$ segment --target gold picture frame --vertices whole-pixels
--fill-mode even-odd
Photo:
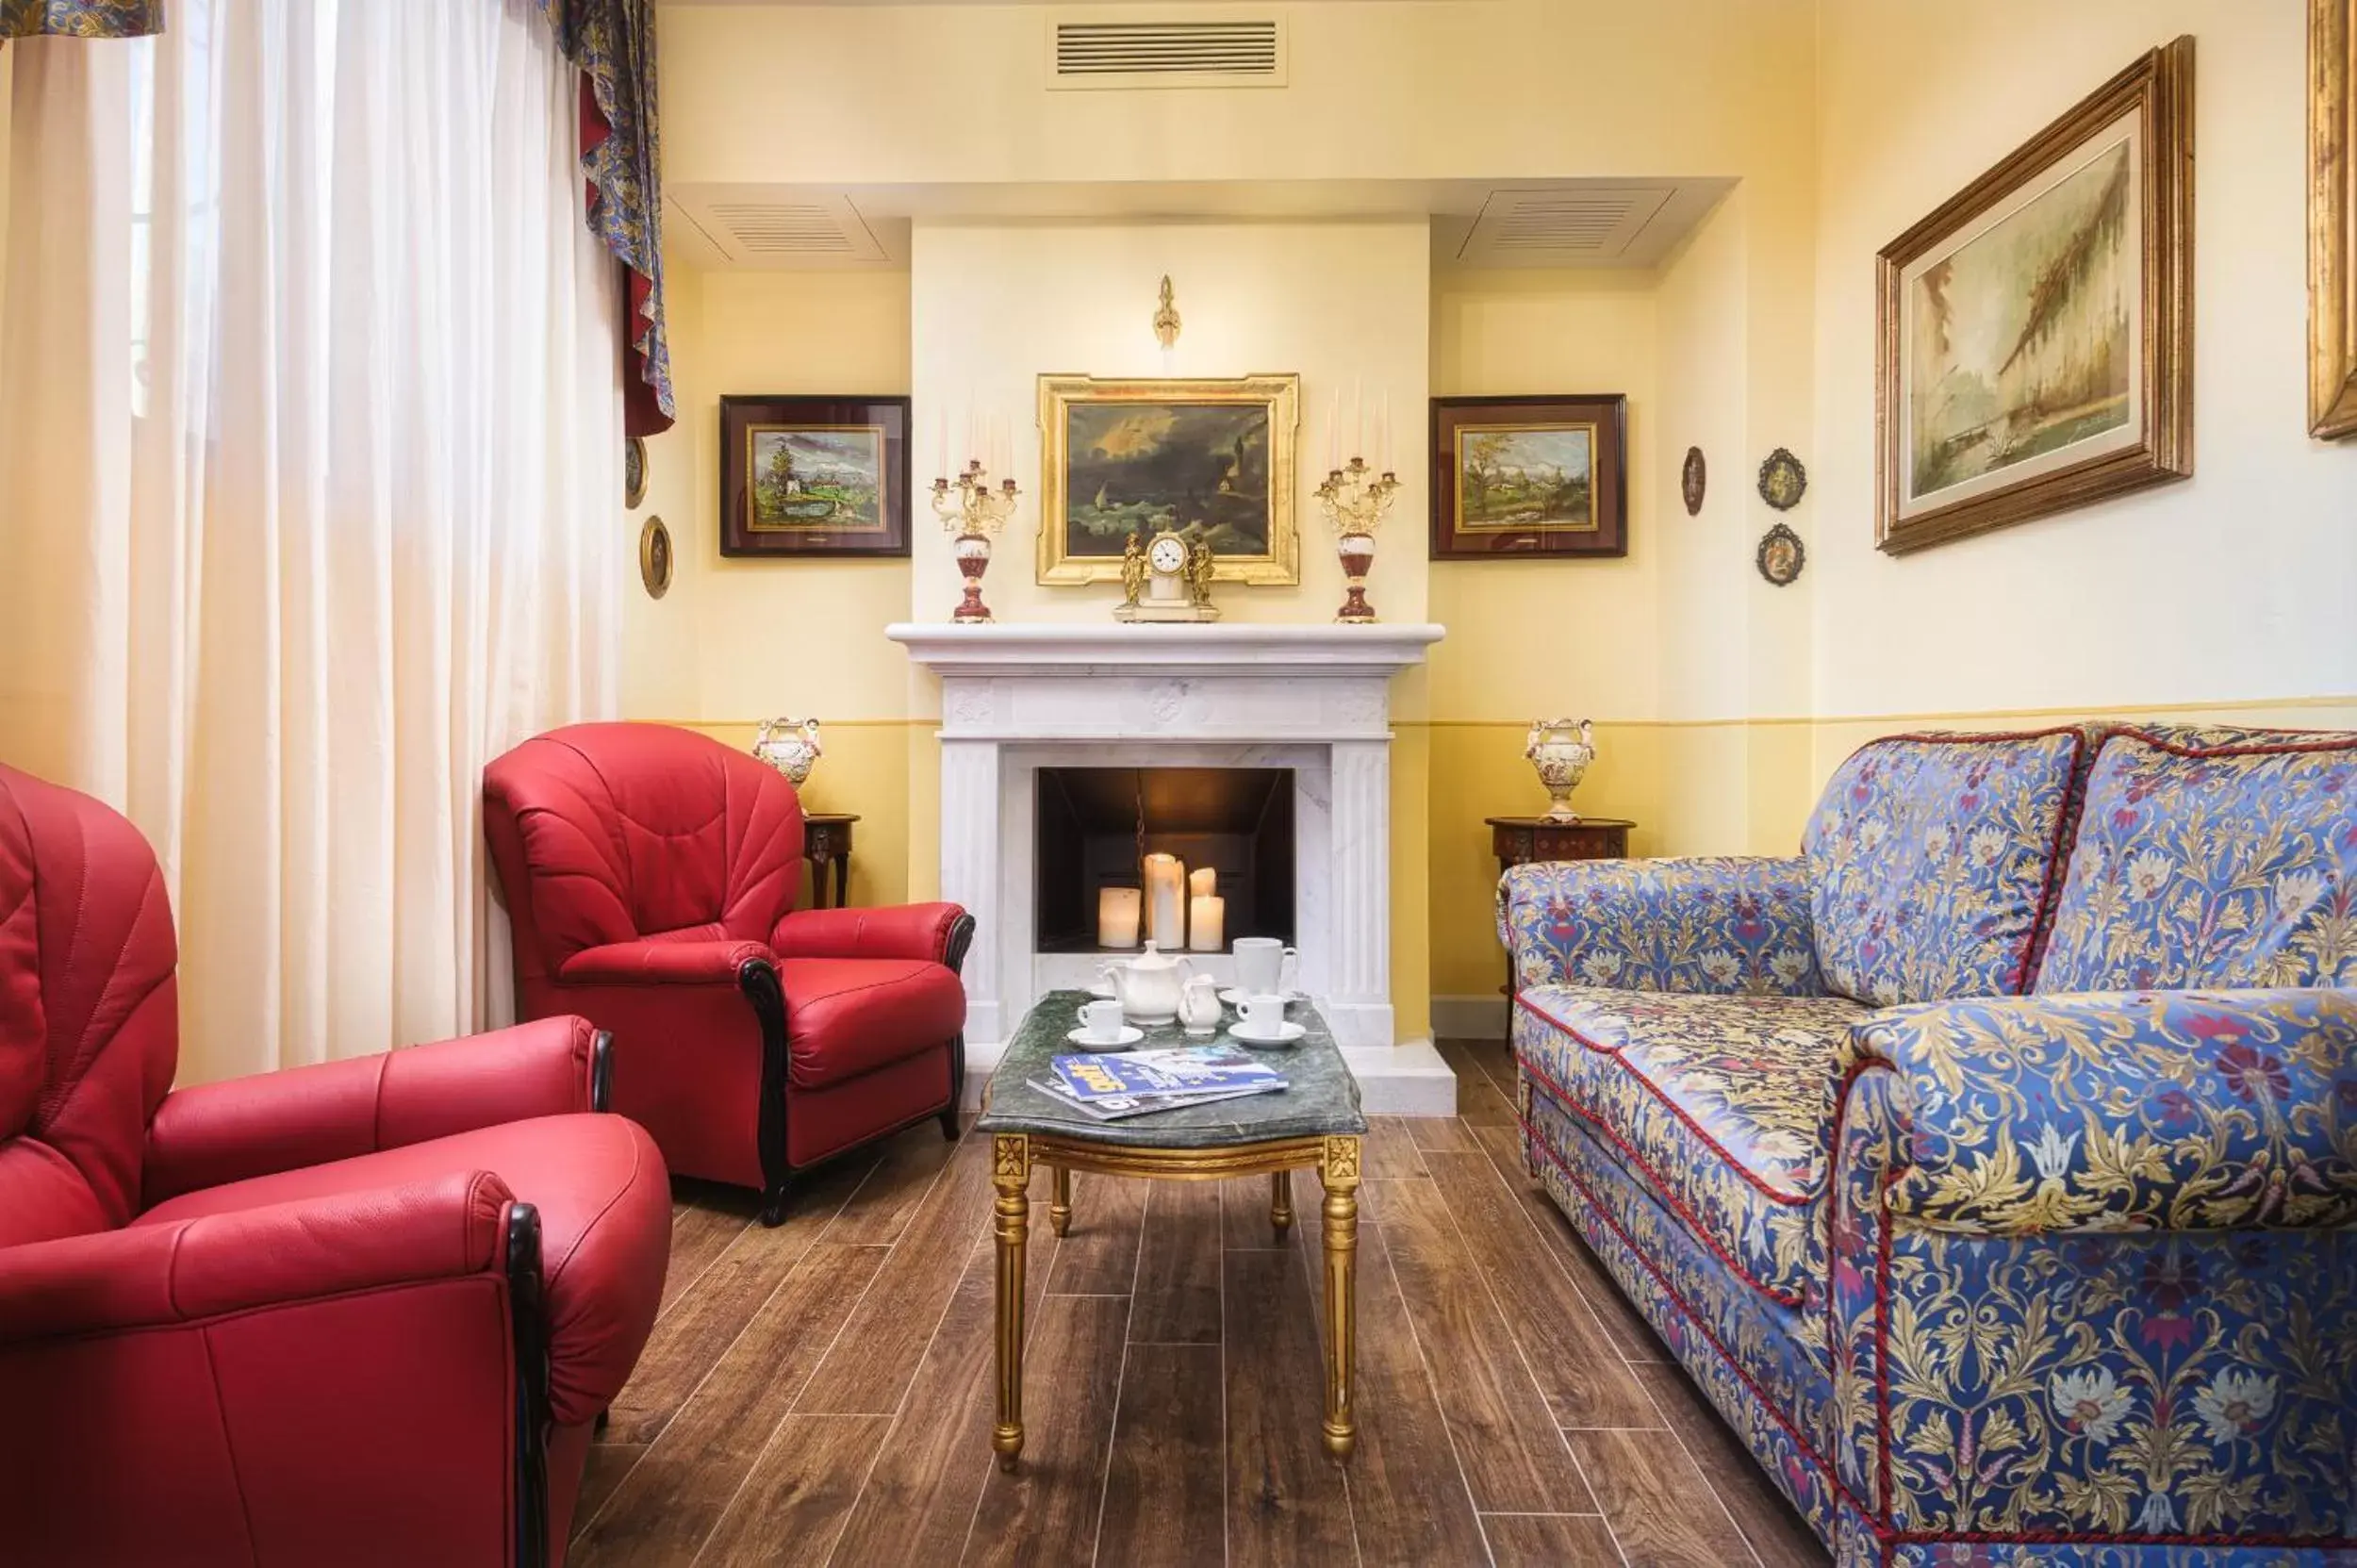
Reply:
[[[2357,436],[2357,0],[2311,0],[2309,43],[2310,429],[2320,439]]]
[[[2140,58],[1887,246],[1877,256],[1877,547],[1896,554],[2058,512],[2193,473],[2193,39],[2183,37]]]
[[[1299,585],[1299,542],[1295,518],[1299,376],[1288,373],[1221,379],[1103,379],[1075,374],[1044,374],[1038,378],[1038,419],[1043,445],[1037,579],[1044,586],[1075,586],[1119,581],[1126,540],[1132,531],[1149,537],[1165,529],[1202,537],[1214,551],[1213,580],[1264,586]]]

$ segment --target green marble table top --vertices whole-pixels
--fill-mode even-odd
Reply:
[[[992,1074],[977,1131],[1031,1134],[1133,1147],[1189,1149],[1260,1143],[1305,1136],[1363,1134],[1366,1130],[1358,1085],[1316,1007],[1305,1001],[1289,1008],[1289,1019],[1306,1026],[1304,1038],[1288,1048],[1246,1048],[1266,1060],[1290,1081],[1286,1090],[1101,1123],[1031,1085],[1031,1080],[1052,1080],[1052,1058],[1088,1050],[1065,1039],[1089,994],[1068,989],[1047,994],[1026,1015]],[[1133,1050],[1198,1044],[1231,1043],[1227,1028],[1235,1021],[1234,1009],[1224,1007],[1221,1029],[1211,1038],[1189,1038],[1178,1024],[1150,1027]]]

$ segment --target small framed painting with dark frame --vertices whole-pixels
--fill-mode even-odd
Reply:
[[[1432,506],[1431,559],[1445,560],[1534,557],[1624,556],[1627,552],[1625,396],[1622,394],[1435,398],[1431,403]]]
[[[906,397],[737,396],[720,398],[720,552],[723,556],[803,558],[906,557],[911,553],[909,424],[912,401]]]

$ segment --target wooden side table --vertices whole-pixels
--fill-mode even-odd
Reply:
[[[842,908],[848,904],[848,868],[852,848],[852,825],[861,819],[857,814],[804,813],[805,837],[803,854],[811,868],[813,908]],[[829,873],[832,867],[832,897],[829,897]]]
[[[1514,866],[1533,862],[1627,858],[1627,834],[1637,824],[1625,819],[1585,817],[1568,821],[1542,817],[1491,817],[1484,819],[1492,831],[1492,847],[1501,876]],[[1509,952],[1508,982],[1500,990],[1510,997],[1514,993],[1512,959]]]

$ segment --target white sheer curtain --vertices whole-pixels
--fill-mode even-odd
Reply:
[[[477,804],[483,763],[526,734],[612,709],[621,576],[619,289],[614,263],[583,224],[576,82],[529,0],[178,0],[162,38],[133,42],[27,40],[0,57],[13,72],[10,201],[0,358],[0,758],[118,803],[149,834],[173,883],[182,943],[183,1081],[226,1077],[502,1022],[508,1001],[506,929],[486,895]]]

